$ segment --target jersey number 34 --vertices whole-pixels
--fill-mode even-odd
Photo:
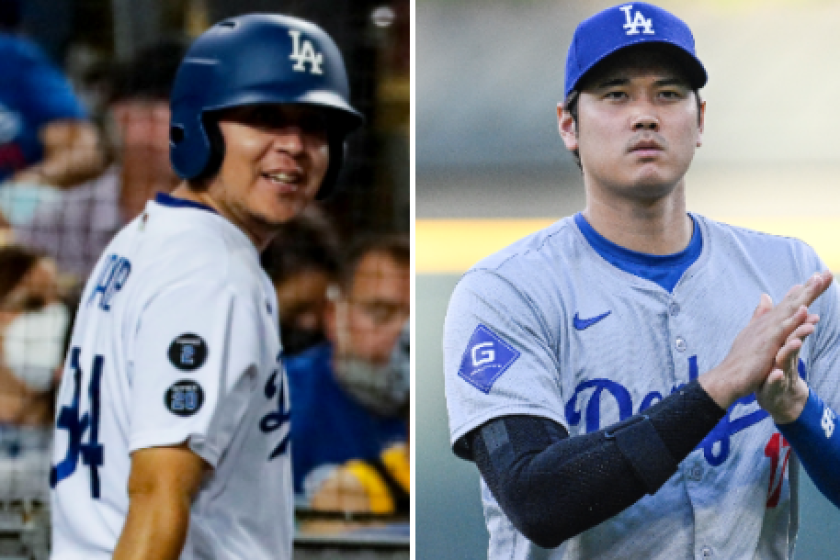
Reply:
[[[99,442],[100,400],[100,388],[104,359],[99,354],[94,358],[88,391],[90,411],[81,414],[80,405],[82,372],[79,362],[81,348],[73,347],[70,354],[70,361],[73,374],[73,398],[70,406],[63,406],[59,412],[56,425],[58,429],[67,431],[68,443],[66,456],[61,462],[51,468],[50,475],[50,484],[52,488],[75,472],[77,468],[80,455],[84,464],[90,468],[91,497],[95,499],[100,499],[100,482],[98,469],[104,464],[104,448]],[[86,432],[90,432],[87,443],[81,443]]]

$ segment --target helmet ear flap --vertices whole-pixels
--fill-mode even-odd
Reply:
[[[316,200],[325,200],[335,193],[337,189],[337,179],[343,164],[345,156],[346,146],[343,135],[331,134],[328,144],[329,154],[329,163],[328,168],[319,190],[316,195]]]
[[[223,136],[217,120],[210,114],[205,113],[202,117],[203,130],[209,142],[209,154],[204,168],[195,179],[199,181],[208,179],[214,177],[220,170],[225,154],[225,145]]]

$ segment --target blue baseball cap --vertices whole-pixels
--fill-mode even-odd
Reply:
[[[684,66],[692,86],[699,89],[707,83],[706,70],[696,55],[694,38],[687,24],[666,10],[644,2],[633,2],[609,8],[581,22],[576,29],[568,53],[565,74],[565,98],[577,88],[582,78],[598,63],[614,53],[632,46],[649,43],[670,45],[683,54]]]

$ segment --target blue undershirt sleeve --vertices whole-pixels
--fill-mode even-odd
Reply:
[[[776,426],[792,446],[806,471],[816,486],[836,507],[840,508],[840,432],[837,428],[838,419],[836,413],[828,406],[811,390],[806,404],[799,418],[795,422]]]

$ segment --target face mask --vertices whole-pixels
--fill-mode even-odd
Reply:
[[[410,390],[410,333],[408,321],[404,327],[387,364],[379,366],[358,358],[347,356],[343,357],[335,356],[334,367],[337,381],[347,393],[363,406],[380,415],[393,416],[398,415],[408,402]]]
[[[49,390],[52,384],[55,370],[62,362],[64,341],[70,315],[62,303],[53,303],[39,310],[22,313],[10,323],[3,334],[3,360],[9,369],[32,390],[41,392]]]

